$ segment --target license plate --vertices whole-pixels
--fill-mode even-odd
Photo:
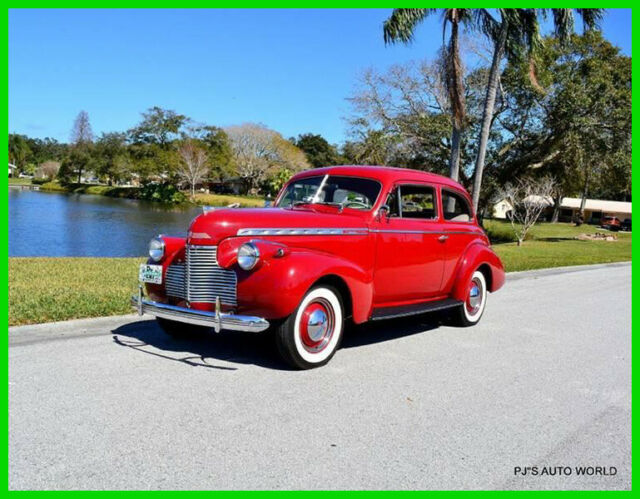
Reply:
[[[162,284],[162,273],[163,269],[162,265],[157,265],[141,264],[139,270],[139,281],[142,282],[157,284]]]

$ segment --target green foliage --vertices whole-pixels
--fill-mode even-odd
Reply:
[[[8,140],[9,146],[9,162],[15,165],[20,172],[24,168],[32,153],[25,136],[14,134],[9,134]]]
[[[221,128],[213,126],[200,125],[191,129],[189,138],[199,143],[199,145],[205,149],[210,170],[210,177],[216,179],[223,180],[235,176],[235,168],[231,146],[227,133]]]
[[[69,154],[62,162],[58,174],[58,178],[62,184],[74,182],[75,181],[79,183],[81,180],[82,173],[88,171],[93,165],[93,159],[87,147],[74,147]]]
[[[173,185],[167,182],[162,183],[151,183],[147,184],[141,188],[138,195],[140,199],[160,202],[168,204],[180,204],[186,202],[186,196]]]
[[[187,121],[187,117],[176,113],[175,111],[163,109],[157,106],[155,106],[142,113],[143,118],[140,124],[139,124],[128,132],[133,143],[154,144],[158,145],[165,149],[169,147],[172,141],[178,138],[180,131]]]
[[[336,146],[330,144],[325,138],[320,135],[308,133],[299,135],[297,139],[293,138],[291,142],[304,152],[310,164],[315,168],[336,165],[343,163],[343,159],[338,152]]]
[[[507,139],[493,160],[499,163],[498,184],[514,176],[531,173],[554,176],[560,184],[558,196],[580,196],[586,194],[607,199],[624,199],[630,195],[631,179],[631,59],[623,55],[596,31],[589,31],[583,36],[572,35],[564,44],[551,38],[545,39],[537,55],[536,63],[539,87],[534,86],[530,81],[528,64],[514,64],[507,68],[502,79],[508,99],[508,111],[501,116],[502,137]]]
[[[290,179],[293,174],[291,170],[285,167],[278,170],[269,175],[266,180],[262,187],[262,190],[273,196],[277,194],[286,182]]]

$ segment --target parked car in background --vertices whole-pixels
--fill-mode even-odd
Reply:
[[[140,268],[140,279],[146,287],[147,299],[141,290],[131,301],[140,314],[154,315],[167,334],[182,336],[206,329],[258,332],[272,328],[279,353],[293,368],[306,369],[326,364],[338,349],[347,319],[357,324],[448,309],[455,324],[467,327],[478,323],[484,311],[488,294],[502,287],[505,277],[502,263],[490,246],[487,236],[476,221],[469,196],[461,185],[443,176],[413,170],[396,168],[343,166],[316,169],[296,174],[281,190],[272,208],[207,210],[192,221],[186,238],[159,236],[150,241],[150,260]]]
[[[600,226],[603,228],[614,231],[620,230],[621,222],[617,217],[613,216],[603,216],[601,219]]]
[[[623,231],[631,231],[631,219],[629,218],[626,219],[625,218],[621,224],[620,229]]]

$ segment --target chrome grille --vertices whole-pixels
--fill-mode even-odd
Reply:
[[[184,299],[191,302],[208,303],[215,303],[216,297],[220,297],[221,303],[233,306],[237,305],[236,291],[237,283],[235,271],[221,268],[217,262],[217,246],[201,246],[187,245],[186,250],[186,263],[170,265],[167,270],[165,281],[167,295]]]

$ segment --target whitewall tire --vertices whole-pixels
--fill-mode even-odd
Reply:
[[[471,326],[477,324],[480,320],[486,307],[487,295],[488,293],[486,279],[482,271],[476,270],[473,274],[467,287],[464,302],[457,311],[456,320],[457,325],[465,327]]]
[[[300,369],[308,369],[326,364],[335,353],[341,342],[344,326],[344,313],[342,301],[339,293],[334,287],[321,285],[313,288],[305,295],[295,312],[288,317],[276,330],[276,341],[279,352],[283,359],[293,367]]]

